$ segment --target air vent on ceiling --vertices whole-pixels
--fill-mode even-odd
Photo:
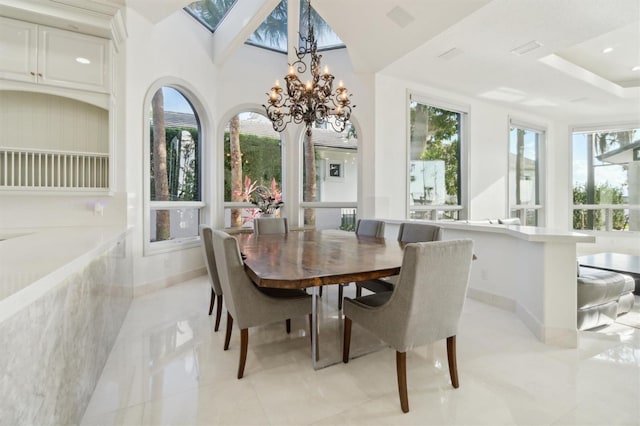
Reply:
[[[518,55],[522,55],[530,52],[544,45],[538,41],[534,40],[515,48],[511,50],[511,53]]]
[[[410,14],[404,9],[398,6],[396,6],[388,12],[386,16],[395,23],[402,28],[406,27],[409,24],[414,21],[414,17]]]
[[[445,60],[449,60],[454,58],[462,53],[462,50],[458,49],[459,48],[454,47],[438,55],[438,58]]]

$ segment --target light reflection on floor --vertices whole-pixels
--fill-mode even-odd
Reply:
[[[409,351],[407,359],[410,413],[402,414],[399,407],[395,370],[395,352],[387,348],[316,371],[311,368],[307,318],[292,319],[292,332],[287,336],[283,322],[250,330],[248,359],[244,379],[236,380],[240,332],[234,330],[229,351],[223,351],[225,314],[218,333],[213,332],[213,318],[207,315],[210,291],[205,276],[134,300],[128,315],[83,419],[83,424],[217,424],[323,425],[346,424],[386,425],[393,424],[538,424],[544,425],[587,424],[639,424],[640,411],[640,330],[618,324],[607,332],[580,332],[580,348],[565,349],[541,345],[514,314],[468,299],[465,305],[458,337],[459,390],[450,386],[444,341]],[[337,289],[324,289],[320,344],[339,343],[341,327],[337,310]],[[355,286],[345,287],[345,296],[352,296]]]

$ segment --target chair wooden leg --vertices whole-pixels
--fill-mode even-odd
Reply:
[[[322,297],[323,293],[323,286],[320,286],[319,291],[319,297]]]
[[[213,308],[214,306],[215,298],[215,294],[213,288],[211,288],[211,298],[210,302],[209,315],[212,315]]]
[[[396,357],[397,377],[399,394],[401,406],[402,411],[405,413],[409,412],[408,395],[407,391],[406,368],[406,352],[400,352],[396,351]]]
[[[339,310],[342,310],[343,296],[343,292],[344,286],[343,284],[339,284],[339,289],[338,302],[338,306]]]
[[[447,352],[449,369],[451,381],[454,388],[458,388],[459,384],[457,368],[456,345],[456,335],[447,338]]]
[[[216,296],[217,300],[217,302],[216,317],[215,322],[214,331],[217,332],[219,328],[222,311],[223,297],[222,293],[221,295]]]
[[[225,337],[224,350],[228,350],[231,336],[232,333],[233,319],[230,313],[228,311],[227,316],[227,322],[226,333]]]
[[[352,322],[349,318],[345,316],[344,325],[344,330],[343,353],[343,363],[348,363],[349,359],[351,332]]]
[[[237,378],[240,379],[243,377],[244,370],[246,362],[247,355],[248,339],[248,328],[243,328],[245,329],[241,329],[241,346],[239,362],[238,369],[238,374]]]
[[[291,330],[291,319],[286,319],[286,333],[289,334],[290,334]]]

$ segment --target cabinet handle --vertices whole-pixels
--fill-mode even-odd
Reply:
[[[43,77],[43,74],[42,73],[38,73],[38,74],[39,77]]]
[[[37,75],[33,72],[31,72],[29,73],[33,76]]]

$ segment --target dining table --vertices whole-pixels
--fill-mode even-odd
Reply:
[[[244,261],[245,271],[255,284],[260,287],[287,289],[308,289],[312,297],[311,338],[313,368],[318,369],[328,365],[319,363],[318,348],[318,307],[319,289],[325,285],[336,285],[387,277],[399,274],[402,261],[404,243],[383,238],[359,236],[352,232],[336,230],[313,230],[309,231],[294,231],[284,234],[235,234]]]

